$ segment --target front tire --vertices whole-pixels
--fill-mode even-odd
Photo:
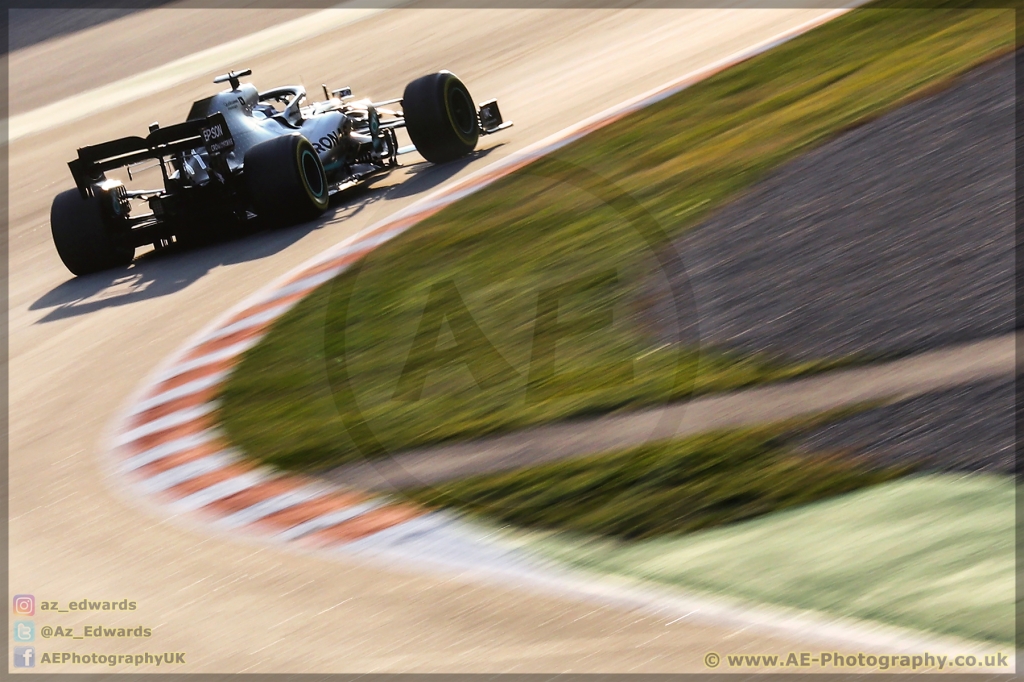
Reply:
[[[406,86],[403,96],[403,109],[407,130],[417,150],[424,158],[433,163],[443,163],[465,156],[475,149],[480,134],[475,105],[466,86],[452,72],[442,71],[415,79]]]
[[[75,189],[62,192],[56,196],[51,206],[50,222],[53,241],[59,256],[64,264],[74,275],[79,276],[130,264],[134,257],[134,247],[118,243],[112,236],[106,224],[101,197],[94,196],[83,199],[79,191]]]
[[[291,134],[266,141],[254,146],[246,153],[244,161],[244,174],[249,198],[259,217],[281,225],[288,225],[314,219],[327,209],[329,197],[328,181],[322,163],[308,140],[300,134]]]

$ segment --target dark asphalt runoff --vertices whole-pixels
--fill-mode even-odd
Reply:
[[[965,75],[951,88],[903,107],[843,135],[785,165],[676,243],[696,300],[700,344],[800,359],[857,354],[902,354],[1009,333],[1014,327],[1014,62],[1008,56]],[[672,304],[664,295],[655,310]]]

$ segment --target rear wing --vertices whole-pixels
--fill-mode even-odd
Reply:
[[[216,112],[208,117],[154,130],[145,138],[132,136],[78,149],[78,158],[68,164],[76,184],[83,197],[87,197],[91,186],[103,180],[105,171],[135,164],[148,159],[161,160],[165,157],[176,153],[205,147],[211,155],[229,152],[235,145],[222,113]]]

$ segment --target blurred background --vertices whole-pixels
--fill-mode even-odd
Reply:
[[[707,672],[706,654],[779,654],[821,646],[844,652],[979,652],[977,669],[1006,671],[983,654],[1011,652],[1015,629],[1013,368],[1015,340],[1013,261],[1015,23],[1012,10],[867,4],[843,13],[820,7],[440,8],[414,3],[397,8],[211,9],[156,3],[138,9],[12,10],[9,17],[10,586],[57,600],[107,595],[134,598],[160,649],[190,651],[189,672]],[[245,66],[261,89],[300,82],[312,96],[323,82],[375,100],[399,96],[410,79],[444,68],[457,72],[479,102],[496,96],[513,128],[452,163],[434,165],[411,153],[394,173],[335,197],[322,220],[159,253],[142,248],[130,266],[74,279],[49,241],[48,210],[54,194],[74,186],[66,165],[77,148],[182,120],[191,102],[218,91],[212,76]],[[267,471],[278,487],[253,485],[187,516],[172,512],[174,500],[217,483],[209,449],[151,461],[128,477],[110,443],[115,418],[168,357],[230,308],[272,280],[427,197],[502,161],[515,169],[394,236],[349,268],[290,301],[198,396],[211,408],[196,424],[216,432],[245,470]],[[152,496],[143,481],[170,471],[178,483]],[[567,138],[563,131],[589,118],[589,134]],[[202,638],[190,625],[200,612],[212,625]],[[512,163],[536,147],[547,153],[528,164]],[[280,491],[321,485],[309,499]],[[353,500],[323,513],[331,495]],[[600,115],[628,99],[643,105]],[[732,671],[773,667],[737,662]]]

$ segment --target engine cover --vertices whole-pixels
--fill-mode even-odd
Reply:
[[[322,162],[326,166],[333,161],[344,158],[348,155],[351,145],[349,137],[352,127],[350,119],[343,112],[330,112],[305,120],[299,130],[312,144]]]

